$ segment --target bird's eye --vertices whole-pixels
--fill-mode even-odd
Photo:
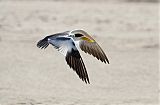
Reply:
[[[84,35],[81,34],[75,34],[75,37],[80,37]]]

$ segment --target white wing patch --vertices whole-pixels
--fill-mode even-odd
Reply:
[[[50,39],[48,39],[48,42],[53,45],[56,49],[58,49],[59,52],[65,56],[66,56],[67,52],[72,50],[72,48],[75,49],[77,49],[73,40],[71,37],[60,37],[56,38],[52,39],[54,38]]]
[[[73,41],[75,42],[75,47],[76,45],[77,49],[80,49],[80,41],[78,39],[77,41]]]
[[[58,48],[58,51],[65,56],[66,56],[68,49],[66,46],[60,46],[62,47]]]

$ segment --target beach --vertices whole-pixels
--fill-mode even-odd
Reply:
[[[158,105],[159,85],[159,38],[159,30],[158,23],[159,19],[158,14],[158,3],[140,3],[136,2],[132,3],[126,2],[109,2],[103,1],[99,2],[83,1],[44,1],[27,1],[0,1],[0,46],[0,105]],[[80,52],[86,67],[90,80],[90,84],[86,84],[79,79],[77,75],[67,64],[63,55],[58,52],[53,46],[49,45],[47,49],[43,50],[39,49],[36,45],[38,41],[48,35],[69,30],[74,29],[83,29],[86,31],[95,39],[105,52],[111,64],[106,64],[101,62],[92,56],[81,51]]]

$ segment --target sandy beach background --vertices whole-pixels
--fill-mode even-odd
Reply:
[[[45,1],[37,0],[33,1],[21,0],[1,0],[0,3],[0,77],[0,105],[158,105],[158,96],[159,92],[158,81],[159,74],[158,67],[159,63],[158,62],[159,41],[158,33],[159,29],[158,24],[158,2],[123,2],[126,1],[135,1],[133,0],[115,0],[112,2],[109,0],[94,1],[88,0],[77,0],[75,1],[71,0],[51,1],[53,0]],[[104,64],[91,56],[81,52],[82,57],[86,66],[90,79],[91,84],[87,85],[79,79],[75,72],[72,71],[66,63],[64,57],[50,45],[46,50],[41,50],[36,47],[36,42],[47,35],[73,29],[84,29],[94,37],[104,50],[108,56],[110,64]],[[143,0],[135,0],[138,1],[145,1]]]

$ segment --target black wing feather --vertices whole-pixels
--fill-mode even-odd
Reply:
[[[44,49],[48,47],[49,43],[48,42],[48,36],[38,42],[37,44],[37,48],[38,47],[42,49],[44,48]]]
[[[73,48],[71,52],[68,51],[66,57],[67,64],[71,67],[69,68],[71,68],[76,72],[80,79],[83,79],[81,80],[87,82],[85,83],[90,83],[89,80],[88,74],[87,73],[86,68],[82,59],[79,52],[77,51],[79,50],[75,50]]]

